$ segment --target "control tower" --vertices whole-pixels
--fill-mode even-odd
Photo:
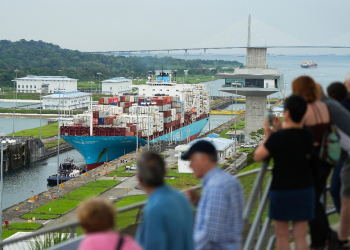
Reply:
[[[222,73],[216,74],[225,80],[225,84],[217,91],[221,91],[234,94],[246,96],[246,108],[245,129],[246,141],[250,140],[248,135],[253,131],[255,131],[263,127],[265,116],[267,109],[267,96],[282,90],[284,85],[284,75],[279,73],[278,69],[270,68],[267,67],[267,48],[255,48],[247,47],[246,64],[246,68],[237,68],[234,73]]]

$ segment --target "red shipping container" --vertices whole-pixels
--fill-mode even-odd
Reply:
[[[98,124],[98,118],[93,118],[93,124]]]
[[[125,96],[120,96],[120,102],[125,102]]]
[[[142,131],[139,130],[138,133],[138,137],[142,137]]]
[[[130,127],[130,131],[135,132],[137,131],[137,129],[136,125],[131,125],[127,127]]]
[[[103,98],[99,98],[99,104],[102,104],[103,106],[104,102],[104,98],[102,97]]]
[[[130,102],[125,102],[125,108],[128,108],[132,106],[132,103]]]
[[[104,125],[109,125],[113,124],[113,119],[115,118],[108,117],[106,118],[104,118]]]
[[[165,119],[165,117],[171,117],[171,111],[162,111]]]
[[[172,127],[175,126],[175,121],[172,121],[171,124]]]
[[[99,118],[99,112],[101,111],[93,111],[93,118]]]

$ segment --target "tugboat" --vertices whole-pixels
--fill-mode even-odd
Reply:
[[[64,182],[72,179],[76,177],[81,175],[81,173],[85,173],[87,171],[86,170],[79,168],[75,165],[74,158],[72,157],[67,157],[64,162],[60,164],[59,175],[59,183],[63,183]],[[48,184],[57,184],[57,174],[56,174],[48,177],[47,180]]]

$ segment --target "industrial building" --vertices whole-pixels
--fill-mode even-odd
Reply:
[[[78,79],[73,79],[66,76],[42,76],[28,75],[25,77],[19,78],[12,80],[17,82],[17,92],[26,93],[34,93],[38,92],[45,93],[54,93],[57,91],[77,91],[77,83]]]
[[[107,80],[102,81],[102,93],[116,95],[125,93],[133,91],[132,90],[132,80],[124,77],[114,77],[116,78],[111,78]]]
[[[91,95],[92,94],[75,91],[70,91],[72,92],[56,92],[55,94],[44,96],[42,98],[42,105],[44,110],[58,110],[58,108],[61,110],[67,110],[65,111],[89,107],[91,103]]]
[[[226,159],[230,158],[234,156],[235,144],[234,140],[230,139],[210,137],[205,137],[207,138],[198,139],[194,140],[188,144],[186,145],[180,145],[174,148],[177,153],[178,159],[178,171],[181,173],[193,173],[193,172],[189,165],[190,165],[190,161],[186,161],[181,159],[181,155],[187,152],[191,146],[200,140],[204,140],[208,141],[213,144],[217,151],[218,157],[218,163],[224,163]]]

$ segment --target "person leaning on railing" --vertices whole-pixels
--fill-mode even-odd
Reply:
[[[127,236],[123,236],[119,234],[115,231],[115,209],[113,205],[107,200],[102,198],[94,198],[83,203],[78,209],[78,217],[81,226],[86,236],[82,241],[79,246],[78,250],[94,250],[98,249],[109,250],[143,250],[131,237]]]
[[[333,172],[330,191],[332,195],[335,205],[340,216],[340,222],[338,236],[339,249],[350,249],[348,240],[348,236],[350,229],[350,160],[349,156],[350,148],[350,137],[343,132],[339,127],[337,129],[340,135],[340,143],[342,147],[342,155],[341,159],[338,163]],[[346,87],[343,83],[339,82],[335,82],[327,87],[327,92],[330,97],[339,102],[342,106],[348,110],[350,116],[350,97]]]
[[[192,168],[195,176],[202,179],[202,184],[203,188],[201,198],[195,190],[186,190],[186,194],[190,200],[197,208],[194,232],[195,250],[236,250],[240,249],[242,239],[243,225],[243,213],[244,199],[241,185],[237,178],[226,172],[223,172],[217,165],[217,152],[215,148],[210,142],[204,140],[200,140],[192,145],[188,152],[181,156],[183,160],[190,160],[190,168]]]
[[[330,128],[331,124],[336,122],[333,118],[331,109],[324,102],[320,100],[320,93],[314,80],[308,76],[301,76],[292,81],[292,88],[293,94],[301,95],[307,103],[307,110],[302,121],[302,125],[312,130],[314,138],[314,149],[317,155],[320,155],[322,144],[322,139],[325,134]],[[313,220],[309,221],[310,234],[311,238],[311,249],[322,250],[328,245],[328,250],[334,250],[338,248],[338,244],[337,233],[330,228],[328,218],[324,207],[320,200],[326,189],[326,182],[333,166],[319,157],[315,157],[316,165],[315,170],[313,173],[315,185],[315,216]]]
[[[146,250],[194,250],[194,245],[192,236],[193,232],[193,213],[189,202],[183,194],[173,189],[164,183],[164,179],[166,171],[164,162],[160,155],[150,151],[142,154],[137,161],[137,177],[140,184],[148,196],[148,200],[143,212],[142,221],[136,233],[136,239],[142,247]]]
[[[284,121],[283,126],[277,117],[272,118],[277,130],[276,132],[272,132],[266,120],[264,124],[265,136],[264,142],[256,149],[254,156],[254,160],[259,162],[271,156],[274,161],[274,167],[272,171],[273,177],[270,192],[270,202],[269,217],[274,220],[277,250],[283,250],[290,249],[289,242],[289,221],[292,221],[293,225],[292,235],[295,243],[295,249],[300,250],[308,249],[306,238],[307,228],[308,221],[314,218],[315,214],[315,209],[314,199],[315,195],[312,171],[313,153],[313,136],[310,130],[303,129],[301,122],[307,108],[305,100],[300,95],[292,95],[286,99],[283,113]]]

